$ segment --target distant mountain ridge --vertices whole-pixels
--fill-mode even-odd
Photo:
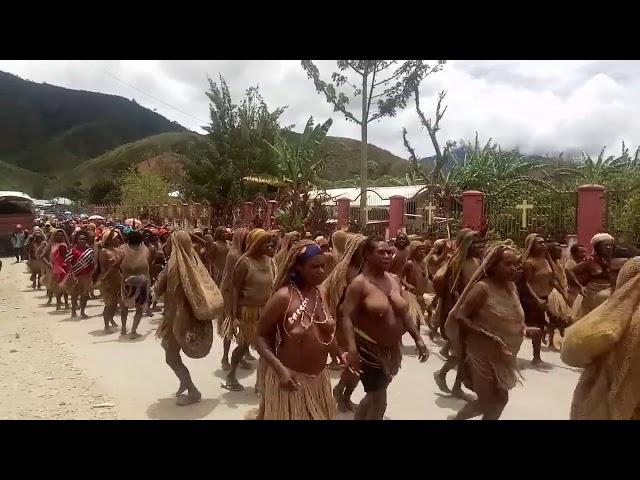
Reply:
[[[184,127],[128,99],[113,95],[71,89],[24,80],[12,74],[0,71],[0,161],[38,173],[57,174],[123,144],[160,133],[175,131],[179,132],[188,131]]]

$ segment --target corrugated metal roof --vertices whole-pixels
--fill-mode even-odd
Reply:
[[[0,191],[0,199],[5,198],[18,198],[30,201],[34,201],[33,200],[30,196],[23,192],[13,191]]]
[[[411,186],[374,187],[369,187],[367,194],[367,203],[368,207],[389,207],[389,197],[399,195],[411,200],[420,190],[426,187],[426,185],[415,185]],[[359,186],[354,188],[339,188],[326,190],[326,193],[332,198],[324,203],[326,205],[334,205],[336,200],[340,198],[349,198],[354,206],[359,203],[360,190]],[[314,198],[317,195],[325,193],[325,191],[312,191],[311,194]]]

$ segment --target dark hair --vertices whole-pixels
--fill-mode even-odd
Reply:
[[[383,241],[387,241],[379,235],[374,233],[367,236],[367,238],[364,242],[362,247],[363,255],[369,253],[375,249],[377,243]]]
[[[130,245],[139,245],[144,241],[144,237],[142,233],[141,232],[137,230],[133,230],[126,235],[126,242]]]
[[[582,248],[584,248],[584,246],[580,244],[575,244],[571,247],[570,252],[573,255],[577,254],[579,249]]]

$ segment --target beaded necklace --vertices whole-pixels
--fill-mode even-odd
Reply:
[[[290,296],[289,303],[287,307],[287,312],[293,299],[293,291],[297,294],[300,299],[300,304],[294,313],[283,322],[282,329],[286,335],[290,337],[291,335],[287,328],[287,324],[293,326],[298,319],[300,320],[300,325],[307,331],[313,324],[320,325],[328,323],[332,317],[328,312],[317,287],[314,288],[315,299],[313,309],[310,314],[308,311],[309,297],[305,297],[297,286],[292,281],[290,284]],[[325,343],[320,337],[317,328],[313,329],[318,340],[322,345],[327,346],[332,343],[337,329],[334,327],[330,340]],[[315,319],[315,315],[318,302],[320,302],[324,318],[322,321]],[[305,324],[305,317],[308,319]]]

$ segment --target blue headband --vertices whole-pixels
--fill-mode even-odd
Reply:
[[[316,244],[312,244],[307,246],[303,248],[301,252],[296,259],[296,263],[302,263],[314,256],[322,254],[321,248]]]

